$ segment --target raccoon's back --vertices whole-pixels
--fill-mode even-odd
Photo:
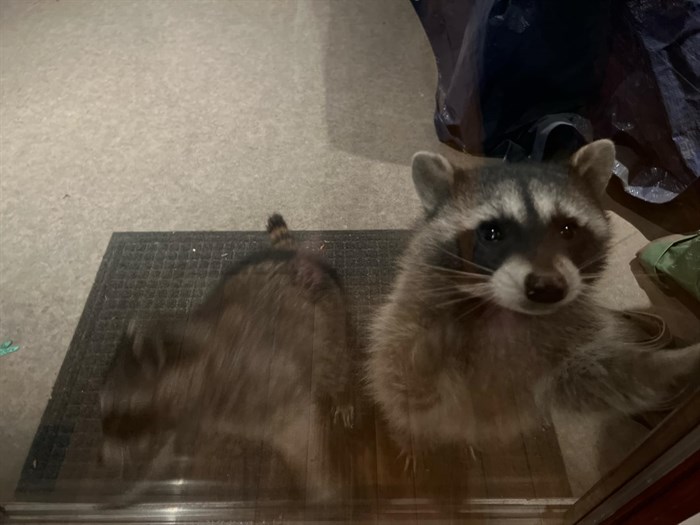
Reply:
[[[278,252],[234,271],[194,316],[196,322],[208,327],[208,334],[201,343],[205,353],[203,364],[211,373],[207,382],[202,384],[202,395],[209,398],[210,404],[224,411],[226,403],[231,411],[244,411],[252,416],[261,411],[307,395],[312,363],[315,338],[331,336],[317,333],[319,329],[315,324],[318,314],[333,316],[340,292],[339,287],[325,266],[301,253],[291,252]],[[326,301],[327,296],[335,300]]]

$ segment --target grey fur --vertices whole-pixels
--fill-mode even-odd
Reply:
[[[352,424],[352,408],[349,403],[350,361],[347,349],[345,299],[334,272],[314,255],[295,248],[282,217],[273,216],[270,231],[273,240],[281,249],[258,255],[232,269],[204,303],[191,313],[187,322],[160,324],[141,329],[131,326],[120,352],[107,376],[101,394],[102,419],[105,438],[105,458],[124,455],[136,462],[148,462],[172,436],[187,436],[202,430],[223,430],[249,439],[266,440],[281,452],[295,472],[305,475],[307,451],[319,446],[322,439],[317,421],[329,415],[332,406],[346,424]],[[326,476],[317,469],[309,472],[306,482],[310,498],[326,498],[335,490],[330,473]]]
[[[499,431],[499,438],[516,438],[524,427],[533,427],[546,416],[550,404],[575,410],[613,410],[628,414],[671,405],[700,370],[700,344],[680,350],[661,350],[658,344],[643,344],[649,337],[635,322],[594,302],[590,293],[605,262],[610,233],[599,198],[611,171],[610,141],[599,141],[577,152],[568,168],[552,165],[501,165],[454,171],[451,190],[442,202],[426,207],[428,217],[420,223],[402,259],[393,290],[373,321],[365,376],[368,389],[400,445],[408,453],[439,443],[488,439]],[[543,250],[550,250],[555,258],[565,257],[576,262],[567,301],[542,310],[513,311],[494,300],[492,280],[503,263],[516,256],[529,262],[538,258]],[[470,241],[484,214],[499,217],[512,214],[520,236],[508,245],[505,258],[484,258],[484,265],[474,266],[475,247]],[[513,406],[504,407],[498,418],[512,422],[512,436],[503,436],[504,429],[488,418],[477,418],[474,409],[479,397],[505,385],[538,402],[529,415]],[[540,211],[550,209],[574,211],[574,218],[582,227],[585,243],[574,249],[547,236],[549,227],[536,217]],[[425,203],[426,184],[415,184]],[[434,178],[445,172],[440,167]],[[420,172],[428,164],[420,162]],[[420,180],[430,180],[421,172]],[[593,265],[597,271],[586,274]],[[426,159],[424,153],[413,158]],[[427,201],[434,203],[432,192]]]

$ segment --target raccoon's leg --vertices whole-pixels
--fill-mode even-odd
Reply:
[[[342,491],[340,481],[335,474],[325,427],[321,418],[316,404],[311,401],[309,405],[305,406],[306,410],[297,411],[291,414],[282,414],[274,424],[274,431],[269,438],[273,446],[282,454],[302,485],[307,501],[328,501],[341,495]]]
[[[339,290],[335,290],[315,304],[314,313],[313,358],[313,381],[315,398],[330,397],[333,422],[338,421],[348,428],[353,426],[354,413],[353,394],[353,379],[352,360],[349,353],[348,336],[348,321],[343,296]]]
[[[600,409],[608,407],[629,414],[650,410],[671,408],[690,387],[697,386],[700,379],[700,343],[680,349],[647,349],[625,345],[583,347],[564,363],[548,385],[554,389],[555,401],[580,409]]]
[[[384,324],[401,328],[387,335],[374,332],[375,343],[370,353],[366,368],[371,395],[381,410],[392,437],[402,451],[399,456],[404,462],[405,470],[419,470],[425,450],[436,444],[461,441],[466,437],[468,422],[462,405],[465,400],[464,392],[468,378],[461,369],[461,365],[452,358],[462,343],[461,337],[450,326],[441,323],[427,326],[392,321]]]

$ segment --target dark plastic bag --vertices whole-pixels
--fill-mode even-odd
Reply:
[[[594,136],[612,137],[620,147],[620,158],[629,168],[615,170],[630,194],[652,202],[665,202],[675,197],[700,176],[698,65],[700,50],[698,35],[698,2],[689,0],[613,2],[606,0],[416,0],[412,2],[427,34],[436,57],[438,72],[435,123],[439,139],[460,150],[518,161],[527,158],[546,160],[564,156]]]

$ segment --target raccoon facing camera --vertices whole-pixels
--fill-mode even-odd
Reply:
[[[412,178],[425,213],[400,261],[400,270],[388,298],[373,322],[365,375],[370,392],[401,446],[410,451],[440,443],[503,438],[504,429],[474,412],[480,395],[508,385],[534,401],[531,416],[506,406],[500,418],[518,420],[511,437],[516,438],[523,424],[535,426],[554,404],[580,410],[610,410],[629,413],[666,406],[674,402],[700,368],[700,345],[669,353],[637,342],[645,340],[638,326],[597,303],[592,296],[607,261],[611,232],[601,201],[615,161],[613,142],[601,139],[577,150],[566,164],[524,163],[520,164],[488,163],[466,167],[455,166],[439,154],[420,152],[413,157]]]
[[[529,314],[549,313],[575,300],[588,283],[592,283],[603,268],[610,235],[606,216],[599,201],[607,183],[606,174],[611,173],[614,160],[614,147],[610,141],[601,141],[581,149],[572,159],[569,172],[555,165],[539,164],[506,164],[481,168],[475,172],[457,171],[444,159],[429,153],[420,153],[414,156],[413,171],[414,182],[428,216],[444,224],[438,241],[443,245],[433,249],[434,261],[439,265],[448,253],[453,262],[471,272],[490,276],[489,287],[482,287],[481,291],[505,308]]]
[[[292,471],[305,477],[309,499],[322,499],[333,494],[336,486],[332,472],[319,469],[306,474],[307,447],[321,448],[323,438],[320,422],[330,417],[346,427],[353,426],[350,359],[347,346],[347,322],[344,293],[336,273],[322,259],[297,247],[282,217],[274,214],[267,223],[273,249],[254,255],[232,267],[206,300],[188,316],[187,322],[165,322],[139,327],[131,323],[101,390],[101,411],[104,440],[102,459],[107,463],[136,463],[158,469],[168,463],[162,452],[166,447],[202,433],[224,433],[250,440],[265,441],[282,456]]]

